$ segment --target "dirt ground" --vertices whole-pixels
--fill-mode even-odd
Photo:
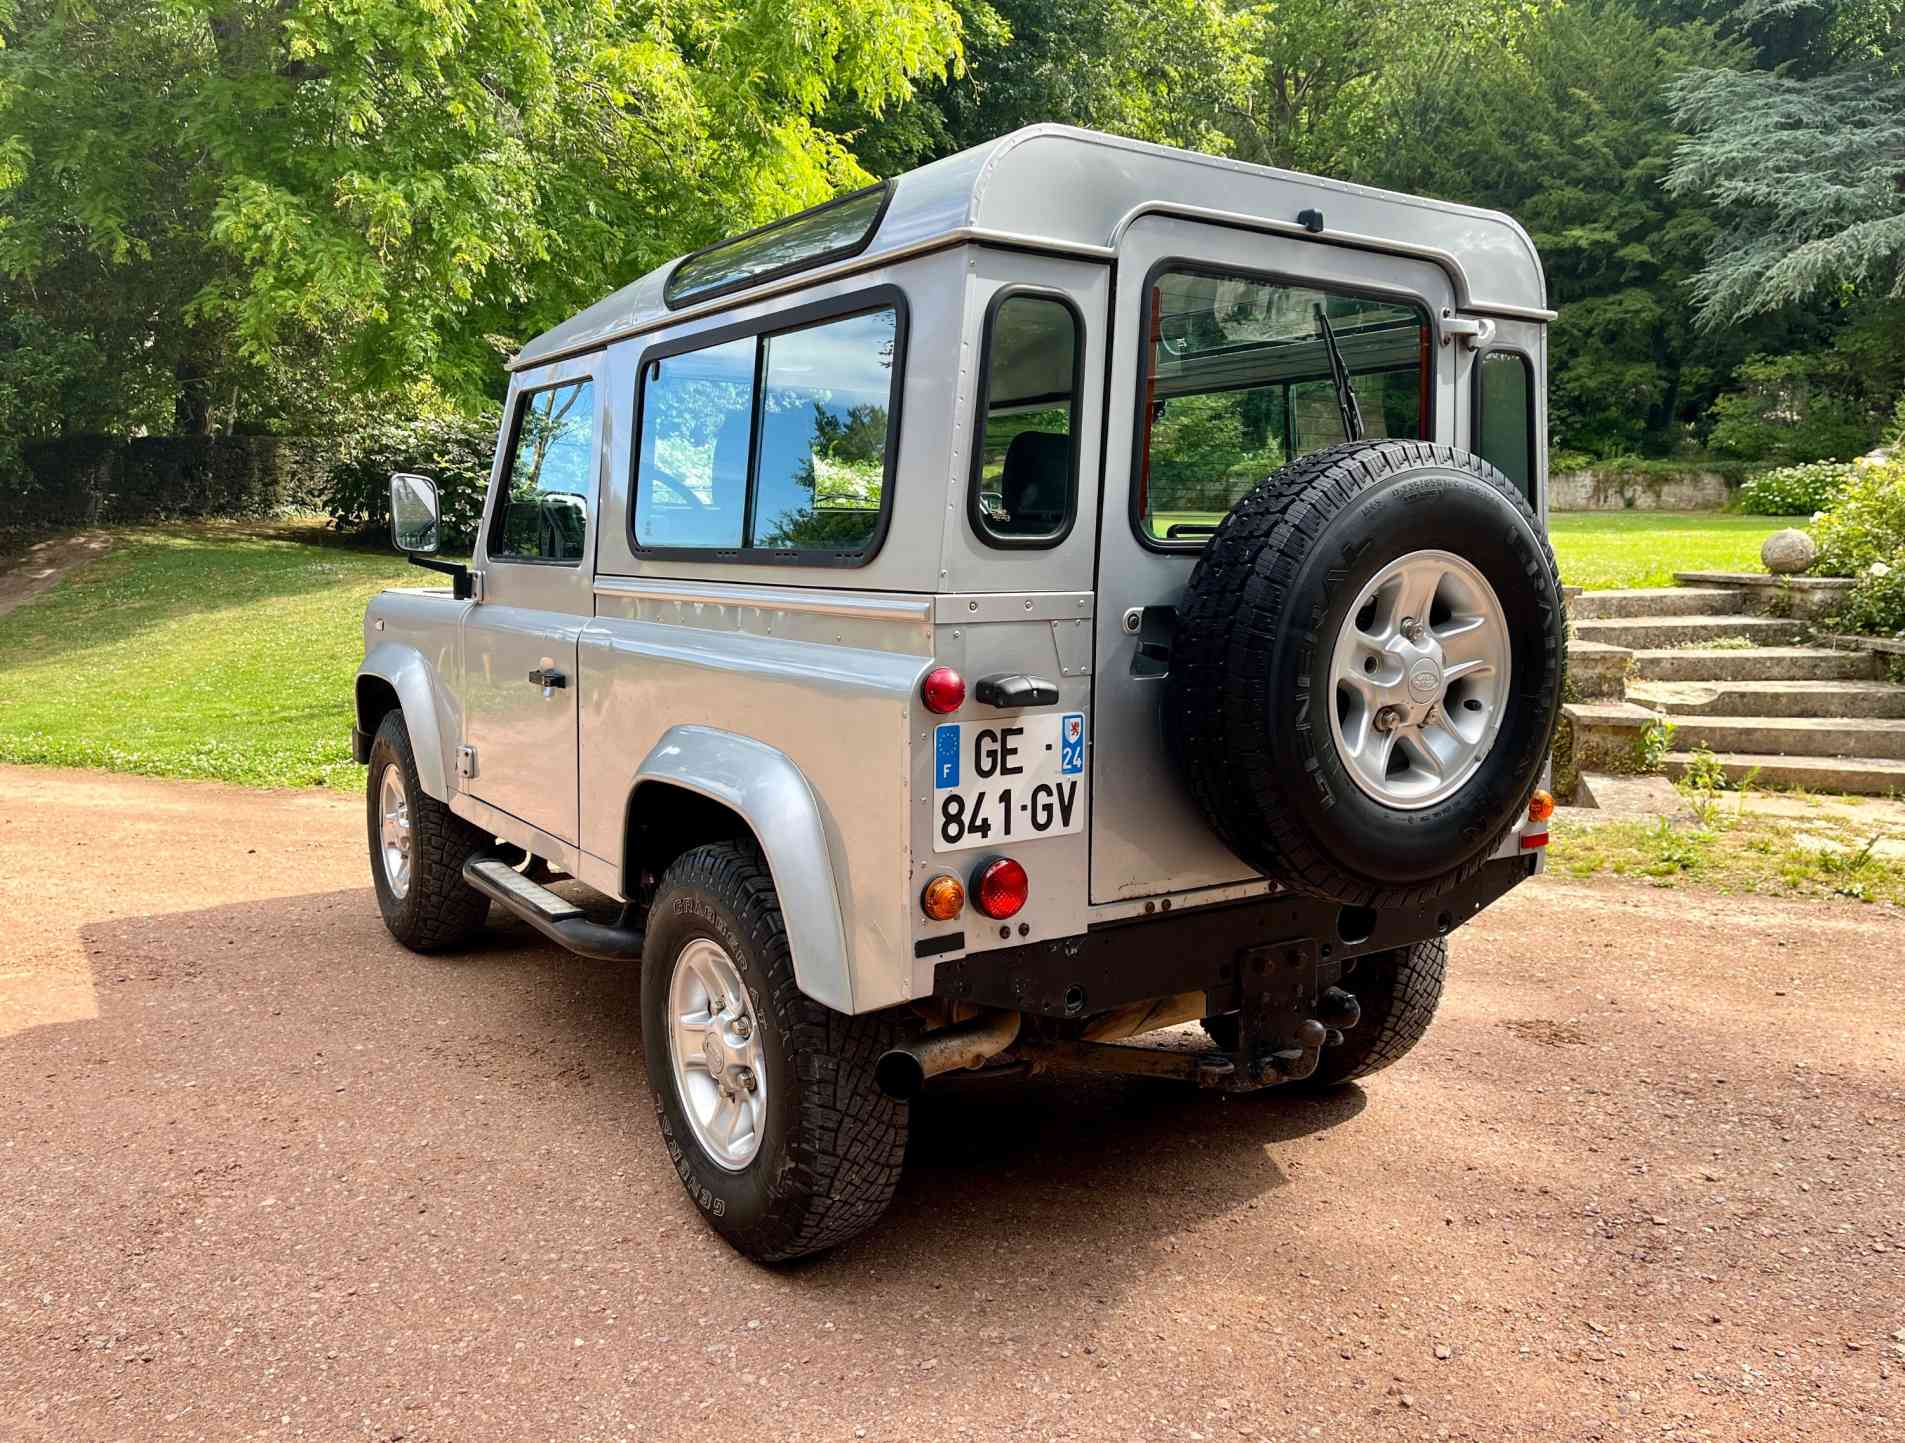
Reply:
[[[31,544],[20,555],[6,558],[0,565],[0,617],[5,615],[19,606],[52,588],[69,570],[108,552],[112,538],[105,532],[86,531],[67,534]]]
[[[704,1228],[664,1161],[616,968],[569,957],[512,925],[470,955],[419,959],[386,938],[366,883],[361,810],[347,799],[0,768],[0,1440],[138,1440],[1179,1439],[1760,1440],[1905,1439],[1905,924],[1896,910],[1541,879],[1460,933],[1444,1011],[1422,1047],[1393,1070],[1330,1099],[1215,1097],[1135,1080],[974,1081],[917,1105],[908,1177],[884,1226],[824,1259],[773,1271],[743,1262]]]

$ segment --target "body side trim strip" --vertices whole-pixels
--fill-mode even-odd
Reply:
[[[648,600],[672,603],[721,605],[902,622],[923,622],[931,618],[931,599],[861,592],[849,596],[809,589],[768,585],[659,580],[600,575],[594,582],[594,595],[619,600]]]

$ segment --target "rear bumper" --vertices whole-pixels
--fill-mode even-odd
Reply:
[[[1539,869],[1538,853],[1490,862],[1465,884],[1419,906],[1370,910],[1292,894],[1129,919],[1093,927],[1079,935],[979,953],[938,965],[933,994],[946,999],[1061,1018],[1074,1018],[1141,1001],[1199,990],[1208,994],[1212,1015],[1236,1007],[1239,954],[1248,949],[1309,944],[1326,965],[1449,933]]]

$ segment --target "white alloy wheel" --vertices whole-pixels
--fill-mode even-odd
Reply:
[[[401,900],[408,894],[412,871],[413,832],[408,799],[401,768],[394,762],[385,766],[381,779],[379,795],[379,810],[381,817],[379,853],[386,883],[394,899]]]
[[[1504,612],[1495,592],[1477,568],[1452,552],[1426,550],[1409,553],[1388,564],[1364,587],[1335,640],[1330,676],[1329,711],[1336,747],[1355,785],[1378,802],[1404,811],[1424,808],[1447,798],[1467,782],[1487,756],[1504,719],[1510,684],[1510,643]]]
[[[713,940],[699,936],[688,941],[675,959],[668,995],[668,1044],[676,1093],[699,1145],[712,1161],[731,1172],[744,1170],[760,1150],[768,1112],[768,1078],[759,1029],[747,991],[729,954]]]

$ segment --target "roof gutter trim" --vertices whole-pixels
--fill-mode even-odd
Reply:
[[[834,265],[802,271],[795,275],[606,331],[597,336],[532,356],[518,353],[506,367],[512,373],[539,367],[576,355],[590,353],[629,338],[730,311],[781,295],[850,277],[906,259],[968,244],[991,245],[1071,257],[1106,264],[1115,259],[1115,250],[1108,246],[1035,238],[968,225],[885,250],[870,250]]]
[[[1459,311],[1541,323],[1552,322],[1558,314],[1552,309],[1474,302],[1466,273],[1459,260],[1449,251],[1386,237],[1376,237],[1338,230],[1313,233],[1296,223],[1247,214],[1167,202],[1155,202],[1132,207],[1113,228],[1111,249],[1115,252],[1129,228],[1144,216],[1157,215],[1275,234],[1312,244],[1323,244],[1423,259],[1437,265],[1449,276]]]

